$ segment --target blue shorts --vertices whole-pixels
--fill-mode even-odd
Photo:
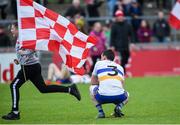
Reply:
[[[100,104],[104,104],[109,103],[119,104],[125,101],[125,99],[126,101],[128,97],[128,93],[125,91],[123,94],[119,95],[111,96],[107,96],[101,95],[97,92],[96,91],[95,98]]]

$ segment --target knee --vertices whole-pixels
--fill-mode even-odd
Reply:
[[[49,65],[49,69],[51,69],[56,65],[54,63],[50,63]]]
[[[97,94],[98,86],[99,85],[92,85],[89,87],[90,95],[94,96],[95,94],[96,92]]]
[[[46,85],[41,86],[37,87],[40,93],[47,93]]]
[[[10,85],[10,89],[12,89],[17,88],[19,81],[19,79],[15,79],[17,80],[13,80],[13,81]]]

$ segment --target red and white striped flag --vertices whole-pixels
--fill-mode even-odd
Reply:
[[[88,55],[89,49],[96,43],[96,39],[91,36],[88,36],[78,30],[74,24],[73,24],[68,20],[64,17],[44,7],[37,3],[32,0],[17,0],[18,15],[19,35],[19,40],[21,44],[21,47],[24,48],[36,50],[42,50],[49,51],[58,52],[61,57],[68,68],[72,71],[79,74],[83,74],[84,70],[83,69],[83,65],[85,62]]]
[[[176,29],[180,29],[180,0],[177,0],[177,1],[173,9],[170,14],[169,21],[170,25]]]

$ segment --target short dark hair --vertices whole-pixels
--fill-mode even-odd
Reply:
[[[109,60],[113,61],[115,57],[114,53],[111,49],[107,49],[109,50],[105,50],[103,53],[103,56],[106,56],[108,60]]]

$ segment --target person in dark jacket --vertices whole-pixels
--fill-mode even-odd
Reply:
[[[17,5],[16,0],[11,0],[11,11],[12,13],[15,18],[16,20],[17,18]]]
[[[67,10],[65,13],[65,17],[69,18],[69,19],[73,18],[77,15],[79,15],[85,17],[85,12],[84,7],[83,9],[80,5],[80,0],[73,0],[72,3],[72,4]]]
[[[100,15],[99,10],[98,12],[98,8],[102,5],[105,0],[89,0],[85,3],[87,4],[87,8],[88,16],[91,17],[99,17]],[[93,26],[96,21],[90,21],[88,22],[90,26]]]
[[[1,0],[0,3],[0,11],[1,9],[0,13],[1,11],[0,15],[1,13],[1,18],[4,19],[8,18],[7,17],[7,14],[6,9],[8,5],[8,0]]]
[[[153,32],[159,43],[160,42],[166,42],[169,40],[167,40],[170,34],[170,28],[168,23],[164,18],[164,13],[161,11],[159,11],[158,14],[158,20],[156,20],[153,26]]]
[[[165,9],[167,6],[167,2],[169,1],[165,0],[156,0],[156,2],[157,8],[161,8]],[[162,7],[161,5],[162,2]]]
[[[138,0],[132,0],[132,6],[130,8],[130,12],[132,19],[131,23],[132,21],[132,26],[133,26],[135,42],[139,42],[137,35],[137,30],[138,30],[140,26],[141,20],[139,17],[143,15],[142,12],[142,10],[138,2],[136,1]]]
[[[125,66],[128,62],[128,59],[130,55],[129,47],[130,41],[132,42],[134,38],[133,37],[133,33],[132,28],[124,19],[124,13],[122,11],[118,10],[118,12],[117,10],[115,14],[116,20],[116,21],[112,26],[111,32],[111,36],[110,45],[112,49],[114,49],[120,53],[121,59],[121,64],[125,71]]]
[[[10,47],[11,46],[11,42],[9,37],[5,31],[4,27],[2,26],[0,26],[0,47]]]

